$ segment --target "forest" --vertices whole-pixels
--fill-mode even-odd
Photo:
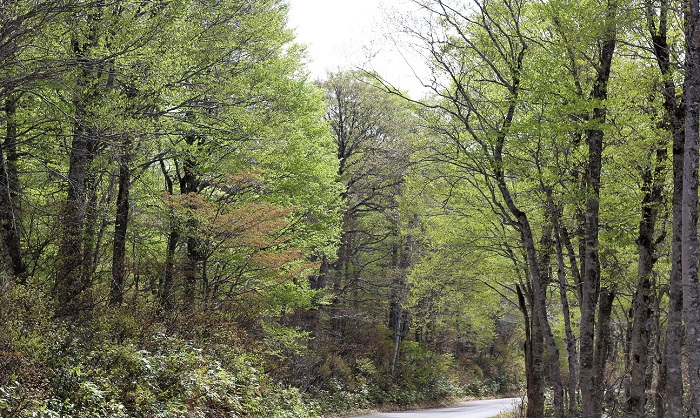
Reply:
[[[420,79],[427,92],[421,98],[399,89],[373,70],[351,67],[311,81],[304,49],[289,26],[285,0],[2,0],[0,12],[0,417],[332,417],[380,408],[411,408],[480,397],[523,396],[525,417],[700,417],[700,286],[698,282],[698,164],[700,133],[700,6],[696,0],[410,0],[415,12],[393,17],[396,45],[422,58],[430,73]]]

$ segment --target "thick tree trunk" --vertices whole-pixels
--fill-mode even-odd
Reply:
[[[115,225],[113,243],[112,274],[112,279],[110,295],[110,304],[115,305],[122,304],[125,278],[126,240],[129,216],[129,203],[130,175],[131,154],[130,152],[131,142],[127,136],[124,141],[122,150],[119,159],[119,166],[118,189],[116,205]]]
[[[647,381],[646,376],[649,352],[649,333],[648,322],[651,315],[650,303],[651,277],[651,268],[653,264],[647,251],[640,249],[638,265],[638,280],[633,303],[633,308],[632,328],[630,334],[630,357],[629,396],[626,402],[625,416],[639,418],[643,418],[645,414],[645,406],[647,402],[646,392],[651,382]]]
[[[548,357],[548,368],[553,387],[554,403],[555,415],[560,417],[564,415],[563,385],[562,381],[559,360],[559,351],[548,319],[546,307],[546,283],[541,272],[537,257],[531,229],[527,217],[524,212],[519,212],[518,219],[524,246],[526,250],[533,288],[533,310],[532,317],[536,318],[543,334]]]
[[[68,188],[66,204],[62,219],[62,227],[61,242],[59,248],[60,262],[54,288],[58,304],[58,316],[75,315],[90,304],[89,300],[81,297],[89,284],[83,275],[84,254],[83,249],[84,226],[87,202],[86,189],[85,185],[89,164],[93,157],[90,152],[90,142],[94,140],[94,132],[80,124],[76,129],[71,147],[70,164],[68,176]]]
[[[688,0],[688,19],[686,71],[685,88],[685,135],[682,216],[682,268],[683,304],[689,384],[691,395],[690,415],[695,418],[700,417],[700,292],[698,282],[698,235],[697,231],[698,211],[698,156],[700,101],[700,13],[698,0]]]
[[[540,244],[540,256],[538,260],[538,272],[540,284],[534,288],[539,288],[540,296],[535,299],[535,303],[540,303],[544,305],[544,309],[540,308],[537,311],[540,316],[544,312],[545,318],[540,317],[539,321],[542,326],[546,348],[547,356],[546,361],[548,374],[551,379],[553,387],[554,403],[554,408],[555,416],[562,417],[565,415],[564,398],[564,386],[560,368],[559,350],[546,314],[546,290],[551,280],[549,272],[550,268],[552,250],[552,226],[550,223],[543,228]]]

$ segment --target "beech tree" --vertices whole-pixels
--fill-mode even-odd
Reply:
[[[681,226],[681,236],[682,248],[681,257],[683,292],[683,313],[686,338],[691,398],[690,412],[692,416],[700,416],[700,299],[700,288],[698,284],[697,220],[698,216],[698,152],[700,107],[699,103],[700,99],[700,8],[697,0],[691,0],[687,2],[688,24],[686,35],[687,51],[684,86],[685,133],[683,169],[683,189],[681,203],[682,209]]]

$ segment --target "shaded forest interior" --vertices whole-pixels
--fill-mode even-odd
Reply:
[[[287,3],[279,0],[13,0],[0,4],[0,416],[91,417],[211,416],[320,417],[380,406],[426,405],[469,397],[524,394],[527,417],[700,417],[700,288],[698,284],[698,153],[700,102],[700,12],[697,0],[544,0],[411,0],[415,11],[393,21],[396,43],[423,57],[431,72],[421,78],[427,93],[421,98],[395,88],[379,74],[360,69],[337,72],[312,83],[304,69],[305,52],[287,26]]]

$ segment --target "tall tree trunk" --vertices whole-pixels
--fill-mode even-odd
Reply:
[[[12,96],[6,99],[4,108],[6,116],[6,135],[4,141],[0,146],[0,225],[3,241],[3,245],[6,251],[13,274],[20,283],[25,282],[26,265],[23,260],[20,237],[20,210],[19,203],[20,195],[17,165],[18,156],[17,151],[17,127],[15,121],[17,98]]]
[[[398,231],[394,231],[394,242],[392,254],[392,264],[394,268],[390,298],[389,315],[389,328],[391,332],[393,351],[390,367],[391,373],[393,376],[398,359],[400,344],[403,336],[402,335],[403,299],[403,292],[401,288],[403,271],[399,268],[399,245],[398,241],[399,237]]]
[[[668,40],[668,24],[669,0],[659,0],[659,14],[655,13],[651,2],[648,3],[647,23],[657,64],[664,80],[663,90],[664,104],[664,127],[672,137],[673,183],[672,212],[672,229],[671,272],[669,282],[669,301],[665,347],[665,370],[663,374],[666,378],[665,392],[668,418],[683,418],[683,403],[682,360],[681,350],[682,346],[682,274],[681,257],[682,205],[684,134],[684,116],[682,106],[678,103],[670,59],[671,55]]]
[[[685,135],[682,216],[682,262],[683,304],[689,384],[691,395],[690,415],[695,418],[700,417],[700,292],[698,282],[698,234],[697,230],[698,212],[698,156],[700,101],[700,13],[698,0],[688,0],[688,28],[686,37],[687,47],[685,89]]]
[[[597,377],[601,374],[596,365],[596,313],[601,284],[599,256],[599,228],[600,180],[602,167],[603,131],[599,129],[594,129],[587,132],[588,154],[588,164],[586,176],[587,192],[585,207],[585,249],[583,257],[582,297],[581,304],[580,333],[580,370],[579,374],[582,399],[582,413],[584,418],[597,418],[601,416],[602,401],[599,397],[603,382],[598,381]],[[614,5],[610,4],[608,8],[607,25],[609,26],[603,36],[596,81],[590,99],[604,101],[607,97],[607,88],[616,41]],[[593,113],[593,120],[600,124],[605,123],[606,113],[605,107],[596,107]]]
[[[59,249],[60,259],[53,290],[58,303],[56,316],[68,316],[75,315],[92,305],[89,295],[85,291],[91,284],[86,276],[86,255],[84,251],[85,225],[88,206],[88,189],[95,185],[89,184],[91,164],[95,157],[94,152],[97,148],[98,133],[91,120],[90,107],[99,95],[101,73],[98,69],[100,64],[88,57],[89,51],[99,45],[99,21],[102,6],[98,4],[96,12],[90,16],[88,37],[84,40],[71,39],[71,48],[78,72],[76,91],[73,103],[75,111],[73,133],[70,151],[66,204],[60,224],[62,228]]]
[[[75,99],[76,118],[70,152],[66,204],[61,221],[62,226],[61,237],[59,248],[60,260],[54,287],[54,291],[58,302],[57,316],[66,316],[75,315],[92,304],[84,292],[90,284],[84,275],[85,256],[83,242],[85,234],[85,224],[87,212],[87,184],[89,177],[90,165],[94,158],[93,152],[97,134],[94,128],[89,125],[87,107],[88,98],[83,93]],[[86,89],[91,83],[90,64],[79,58],[78,62],[82,65],[79,86]],[[82,55],[81,47],[74,41],[74,49],[78,57]]]
[[[110,304],[115,305],[122,304],[125,278],[126,240],[129,216],[129,202],[131,153],[130,149],[131,145],[130,137],[126,136],[123,141],[122,148],[119,158],[119,165],[118,188],[116,206],[115,225],[113,243],[112,270],[112,280],[110,294]]]
[[[666,389],[667,412],[669,418],[680,418],[684,417],[683,406],[682,348],[682,339],[683,330],[682,321],[683,301],[682,278],[682,265],[681,261],[682,249],[682,206],[681,201],[683,193],[683,153],[685,137],[681,129],[673,134],[673,178],[672,225],[673,235],[672,239],[671,272],[669,280],[669,300],[666,335],[666,348],[665,352],[666,358],[666,376],[667,380]]]
[[[650,321],[652,315],[651,294],[653,269],[657,260],[656,253],[657,240],[655,236],[657,218],[659,209],[662,203],[664,182],[665,183],[663,166],[667,157],[666,144],[661,144],[655,152],[656,156],[653,163],[655,167],[650,163],[642,173],[642,189],[644,193],[641,207],[642,213],[637,241],[638,253],[638,279],[633,302],[633,320],[630,338],[631,343],[629,397],[626,402],[626,416],[638,418],[643,418],[645,414],[645,406],[647,402],[646,393],[651,384],[646,378],[649,365]]]

